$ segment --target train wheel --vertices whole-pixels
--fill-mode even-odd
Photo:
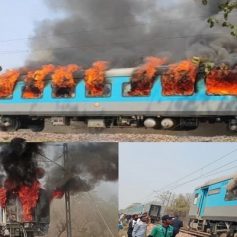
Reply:
[[[230,131],[235,132],[237,132],[237,120],[235,119],[231,119],[233,120],[229,120],[227,125],[227,129]]]
[[[4,117],[6,118],[2,118],[1,121],[2,124],[1,129],[3,131],[11,132],[12,131],[17,131],[20,127],[21,124],[19,120],[14,118],[8,117]]]
[[[45,127],[44,120],[34,120],[29,126],[28,128],[32,130],[31,131],[35,132],[39,132],[43,131],[44,127]]]
[[[162,129],[167,130],[174,130],[176,127],[176,123],[175,119],[171,118],[163,118],[160,123]]]

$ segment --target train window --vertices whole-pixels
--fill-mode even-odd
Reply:
[[[193,96],[195,93],[195,88],[196,78],[192,78],[184,74],[185,75],[180,74],[180,76],[176,78],[173,78],[171,74],[165,73],[164,73],[161,78],[162,95],[165,96]]]
[[[22,89],[22,91],[21,95],[22,99],[39,99],[43,97],[43,91],[41,91],[37,88],[32,86],[31,87],[27,87],[25,85]]]
[[[58,87],[51,85],[52,91],[52,97],[55,98],[74,98],[75,96],[75,87]]]
[[[198,200],[199,194],[195,194],[194,203],[192,204],[196,205]]]
[[[136,89],[133,91],[132,92],[131,83],[127,82],[129,83],[123,83],[122,90],[122,95],[125,97],[133,97],[131,96],[136,97],[146,97],[150,95],[151,91],[151,89],[141,90]]]
[[[218,189],[209,190],[208,192],[208,196],[212,195],[219,194],[221,190],[220,188],[216,188]]]
[[[228,201],[237,200],[237,189],[233,189],[235,190],[229,191],[228,190],[226,191],[225,200]]]
[[[100,90],[93,92],[89,93],[88,89],[87,91],[86,89],[86,97],[110,97],[111,95],[112,87],[111,83],[107,83],[104,87],[102,91]]]
[[[13,95],[6,95],[8,96],[2,95],[0,93],[0,99],[2,100],[6,100],[13,99]]]

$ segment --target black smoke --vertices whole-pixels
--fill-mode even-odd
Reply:
[[[114,143],[68,143],[68,152],[66,162],[60,166],[56,166],[54,162],[48,163],[49,159],[53,161],[58,155],[58,151],[60,150],[62,156],[62,150],[58,149],[58,146],[48,155],[46,171],[47,177],[44,178],[45,187],[49,194],[55,190],[64,191],[72,191],[70,193],[85,192],[92,190],[101,181],[118,181],[118,144]],[[22,185],[30,185],[40,178],[44,177],[44,172],[40,165],[39,159],[44,161],[44,157],[46,157],[48,146],[44,143],[29,143],[25,140],[21,138],[14,138],[10,143],[3,145],[0,154],[0,166],[2,186],[7,179],[4,186],[8,189],[16,189]],[[59,147],[63,147],[62,143]]]
[[[186,58],[186,57],[199,56],[207,57],[216,62],[225,61],[231,63],[237,63],[237,43],[236,39],[229,35],[228,30],[221,27],[215,27],[210,30],[207,20],[209,16],[214,16],[221,17],[218,7],[219,0],[209,0],[209,6],[205,7],[201,4],[201,0],[119,0],[45,0],[45,2],[52,12],[57,11],[64,13],[64,17],[56,20],[46,20],[37,25],[35,29],[35,36],[30,43],[32,51],[27,62],[28,65],[40,65],[46,63],[65,64],[72,63],[76,63],[80,65],[87,66],[96,60],[107,60],[111,62],[111,66],[118,67],[125,67],[136,66],[141,63],[143,58],[150,55],[157,56],[164,55],[168,56],[171,62]],[[235,15],[229,19],[236,23],[236,15]]]
[[[92,190],[99,182],[104,181],[118,181],[118,143],[68,143],[68,154],[67,159],[65,162],[65,169],[59,166],[55,166],[49,170],[48,175],[46,182],[46,189],[51,190],[71,191],[72,194],[79,192],[86,192]],[[60,154],[54,155],[56,157]]]
[[[37,180],[38,170],[38,166],[36,157],[41,150],[40,144],[36,143],[27,143],[25,139],[19,138],[15,138],[8,144],[4,145],[2,151],[1,149],[0,156],[1,168],[5,175],[2,175],[2,180],[5,179],[15,188],[16,188],[22,185],[30,185]]]

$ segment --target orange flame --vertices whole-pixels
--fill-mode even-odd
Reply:
[[[55,93],[56,97],[61,96],[59,91],[62,90],[67,90],[71,93],[68,94],[71,94],[74,89],[75,85],[76,85],[75,81],[73,77],[73,73],[80,70],[80,68],[78,65],[72,64],[70,65],[64,66],[60,66],[56,68],[56,69],[52,75],[52,84],[54,88],[56,91]]]
[[[6,98],[12,95],[14,88],[16,84],[17,80],[20,75],[19,71],[15,70],[10,70],[5,73],[1,75],[0,76],[0,98]]]
[[[139,96],[144,96],[149,95],[156,77],[157,75],[157,69],[166,62],[166,59],[162,58],[152,57],[147,57],[145,60],[145,64],[144,64],[137,69],[133,75],[131,81],[131,90],[128,95]]]
[[[45,86],[45,80],[46,76],[53,72],[53,71],[55,68],[55,66],[51,65],[46,65],[42,66],[42,68],[37,70],[31,71],[28,72],[26,77],[25,80],[26,85],[23,92],[23,98],[38,98],[42,93]]]
[[[210,71],[206,78],[206,84],[207,92],[208,94],[221,95],[232,95],[236,96],[237,94],[237,66],[236,68],[232,70],[230,69],[226,66],[222,66],[220,69],[216,68]]]
[[[57,199],[61,199],[63,197],[64,193],[63,191],[59,190],[54,190],[52,193],[52,199],[55,199],[53,198]]]
[[[106,77],[105,72],[108,67],[108,62],[104,61],[98,61],[94,63],[93,63],[92,67],[86,70],[85,73],[85,77],[86,89],[88,93],[88,95],[93,96],[101,96],[105,93],[104,92],[106,81]]]
[[[198,70],[197,65],[193,64],[191,60],[184,60],[180,62],[179,63],[170,65],[169,67],[169,71],[162,75],[162,86],[163,94],[167,96],[176,95],[191,95],[194,93],[195,87],[195,83],[197,75]]]
[[[35,206],[36,207],[38,199],[39,199],[39,193],[41,185],[40,185],[39,181],[35,181],[31,186],[27,186],[25,185],[21,186],[18,192],[19,198],[22,205],[23,211],[23,217],[24,221],[29,222],[33,220],[32,214],[32,210]]]
[[[0,206],[3,208],[5,208],[7,200],[7,195],[6,197],[7,193],[7,192],[5,188],[0,188]]]

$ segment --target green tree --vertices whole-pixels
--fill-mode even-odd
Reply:
[[[223,14],[223,18],[224,19],[220,20],[214,17],[210,17],[208,20],[208,22],[211,28],[215,26],[217,24],[230,29],[230,34],[237,38],[237,25],[236,25],[231,22],[230,23],[229,17],[231,13],[237,10],[237,1],[226,0],[223,2],[219,3],[218,7]],[[207,5],[209,1],[210,0],[202,0],[203,5]]]
[[[184,194],[180,194],[176,196],[173,196],[173,198],[168,208],[167,209],[168,212],[173,214],[177,214],[181,217],[186,217],[188,214],[190,208],[191,198],[191,194],[187,194],[183,195]]]

